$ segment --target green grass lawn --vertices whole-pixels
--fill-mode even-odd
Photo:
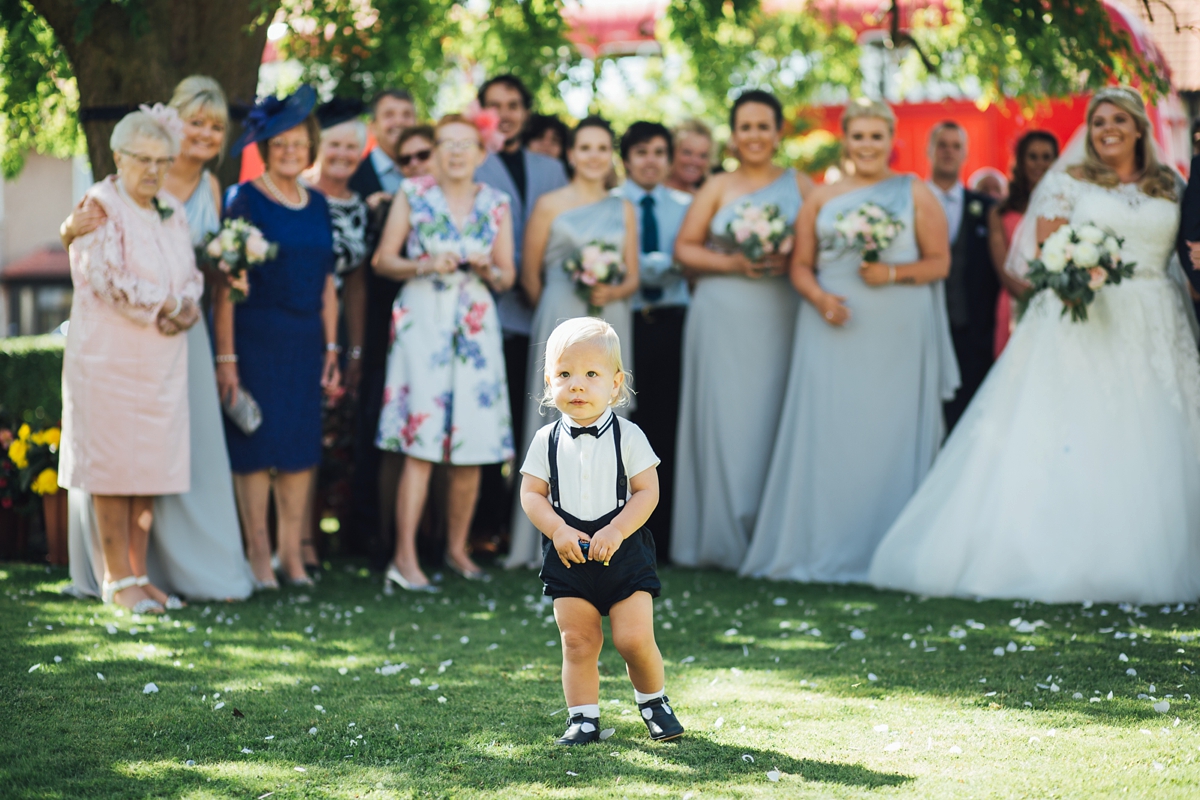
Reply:
[[[334,563],[316,589],[262,593],[246,603],[199,603],[168,617],[135,619],[112,608],[59,596],[66,572],[27,565],[0,565],[0,792],[3,798],[90,798],[727,797],[1075,798],[1091,796],[1196,797],[1200,790],[1196,663],[1198,610],[931,600],[864,588],[767,583],[714,572],[664,570],[657,610],[671,702],[689,733],[677,743],[649,742],[618,654],[606,646],[602,668],[602,726],[616,733],[598,745],[567,750],[550,743],[565,727],[556,629],[535,575],[507,573],[485,586],[447,577],[443,596],[382,595],[378,578],[348,563]]]

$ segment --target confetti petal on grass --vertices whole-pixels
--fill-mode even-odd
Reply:
[[[441,704],[443,704],[447,702],[447,698],[443,696],[438,696],[437,701]]]
[[[783,606],[787,605],[787,599],[783,597],[775,597],[772,603],[776,606]]]
[[[879,681],[878,676],[873,673],[868,673],[867,679],[872,682]]]
[[[338,669],[339,674],[344,675],[348,674],[349,671],[348,668],[343,666]]]
[[[994,655],[999,657],[1004,655],[1005,651],[1003,647],[999,647],[994,648],[993,653]]]
[[[242,748],[240,752],[244,754],[253,754],[253,750],[252,750],[248,748]]]
[[[778,770],[771,770],[767,772],[768,779],[772,782],[777,782],[780,780],[781,774]]]
[[[1082,693],[1078,692],[1077,692],[1072,695],[1073,700],[1082,700],[1084,697]]]
[[[742,758],[744,762],[754,763],[755,760],[753,756],[749,754],[742,754]]]
[[[956,745],[949,748],[948,752],[952,754],[959,754],[963,753],[962,748]]]
[[[29,668],[27,672],[31,673],[41,668],[42,664],[41,663],[37,663]]]
[[[1121,662],[1128,662],[1129,660],[1128,656],[1124,653],[1120,653],[1117,659]]]
[[[889,726],[886,724],[875,725],[873,729],[876,732],[884,733],[889,730]]]
[[[316,735],[318,731],[319,730],[315,727],[311,727],[308,732],[311,735]]]
[[[682,659],[678,662],[682,665],[683,664],[693,663],[695,660],[695,656],[688,656]]]
[[[569,770],[565,772],[567,773],[566,774],[570,776],[578,776],[578,773]]]
[[[1137,673],[1136,669],[1132,668],[1130,668],[1126,670],[1126,674],[1127,676],[1136,677]]]
[[[612,736],[615,732],[615,728],[609,728],[601,731],[599,735],[601,740],[605,740]]]
[[[145,694],[159,693],[159,689],[155,683],[151,682],[146,684],[142,692]]]
[[[547,647],[553,647],[557,645],[557,641],[555,640],[549,640],[545,643]]]
[[[54,658],[54,662],[57,663],[61,663],[63,659],[62,658],[61,656],[56,655]]]
[[[714,730],[721,728],[725,721],[723,717],[718,717],[713,726]]]
[[[898,741],[894,741],[885,746],[884,749],[887,752],[894,752],[902,748],[902,743]]]
[[[851,630],[850,637],[853,640],[859,641],[867,638],[865,633],[860,629],[855,628]]]
[[[311,692],[316,693],[320,692],[321,690],[319,686],[314,684],[311,688]]]
[[[222,702],[218,702],[214,707],[213,710],[215,711],[219,710],[225,706],[225,704],[222,700]]]
[[[409,683],[413,686],[417,686],[421,685],[421,679],[415,677],[410,679]]]
[[[264,741],[270,741],[274,739],[276,737],[273,735],[269,735],[264,738]]]
[[[1018,648],[1015,642],[1011,641],[1004,648],[1009,652],[1017,652]]]
[[[298,767],[294,767],[294,771],[296,771],[302,773],[306,772],[306,768],[297,766]]]
[[[1167,713],[1170,709],[1170,705],[1169,701],[1164,700],[1153,704],[1152,707],[1156,712],[1161,713]]]
[[[729,628],[724,632],[723,636],[736,636],[739,632],[737,628]]]
[[[104,675],[102,673],[98,672],[97,671],[96,675],[99,680],[104,681],[105,679]]]

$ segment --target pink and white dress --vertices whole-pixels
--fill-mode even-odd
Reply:
[[[113,175],[95,184],[88,192],[105,210],[108,220],[96,230],[75,240],[69,249],[74,292],[63,368],[63,418],[59,485],[101,495],[161,495],[187,492],[190,488],[188,378],[187,335],[166,336],[157,329],[156,318],[164,303],[177,296],[199,301],[204,281],[196,266],[187,220],[181,205],[165,191],[158,194],[159,205],[172,211],[166,220],[156,210],[140,208],[124,192]]]

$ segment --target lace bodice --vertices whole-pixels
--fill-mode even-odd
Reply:
[[[1037,201],[1030,210],[1035,216],[1047,219],[1066,219],[1074,226],[1090,223],[1109,230],[1124,240],[1122,251],[1123,260],[1136,263],[1134,279],[1159,278],[1165,276],[1175,245],[1180,216],[1178,203],[1160,198],[1153,198],[1141,192],[1136,184],[1123,184],[1113,188],[1105,188],[1060,172],[1047,174],[1042,182],[1050,184],[1039,188]]]

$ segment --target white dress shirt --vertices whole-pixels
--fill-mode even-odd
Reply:
[[[946,215],[949,227],[950,243],[953,247],[956,241],[961,227],[964,209],[964,188],[961,183],[957,183],[949,190],[944,190],[932,182],[928,184],[941,204]]]
[[[404,177],[396,163],[379,147],[375,147],[370,152],[368,156],[377,175],[383,191],[393,195],[397,192]]]
[[[612,425],[621,425],[621,450],[627,478],[631,478],[660,463],[642,430],[635,424],[607,410],[593,425],[601,431],[598,437],[586,434],[574,439],[566,429],[559,432],[557,456],[561,510],[581,520],[591,521],[602,517],[617,507],[617,470]],[[548,450],[550,433],[559,421],[537,430],[522,468],[521,473],[549,482],[550,474]],[[569,417],[563,417],[562,422],[572,428],[580,428]],[[627,489],[626,500],[633,494]]]

